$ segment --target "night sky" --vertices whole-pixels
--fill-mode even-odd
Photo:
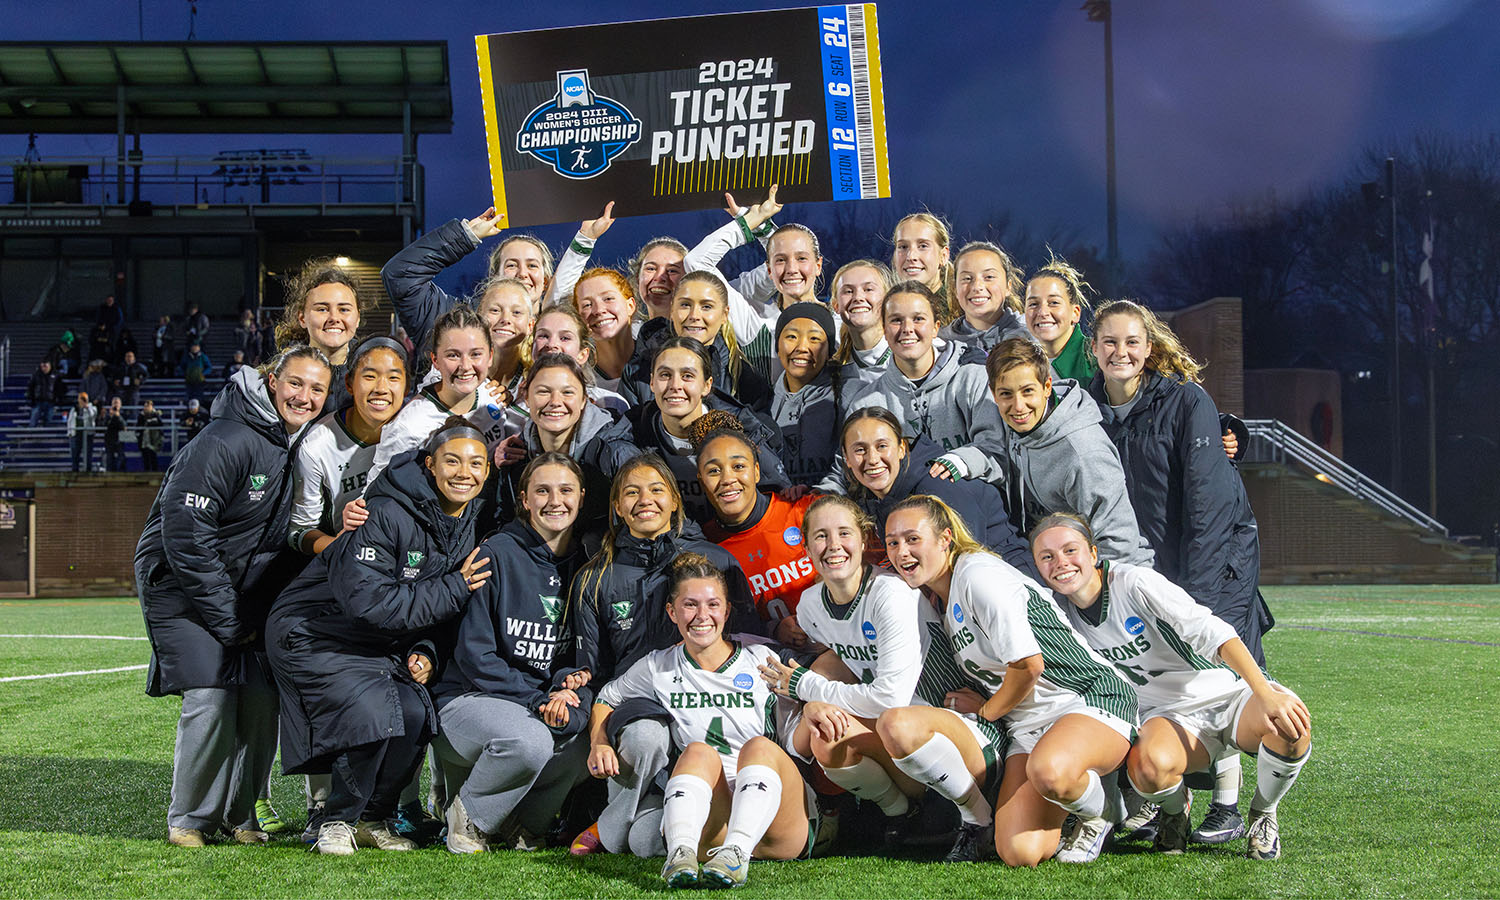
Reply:
[[[1236,198],[1284,197],[1347,179],[1365,148],[1379,149],[1419,133],[1482,137],[1500,131],[1500,29],[1491,4],[1464,0],[1115,0],[1114,38],[1122,250],[1127,259],[1142,259],[1165,226],[1221,215]],[[1061,228],[1102,247],[1105,233],[1102,26],[1088,21],[1077,0],[1061,3],[886,0],[878,3],[893,193],[902,205],[924,204],[951,217],[961,238],[1000,215],[1041,232]],[[790,5],[745,1],[540,3],[257,0],[200,0],[195,32],[199,40],[448,40],[455,112],[453,134],[421,137],[419,152],[426,169],[428,226],[482,211],[489,195],[473,40],[475,34]],[[139,32],[135,0],[0,1],[5,40],[135,40]],[[316,153],[398,154],[400,137],[198,137],[146,136],[146,155],[191,155],[252,146],[306,147]],[[692,243],[701,215],[623,220],[606,240],[622,256],[651,234],[675,233]],[[144,0],[146,40],[183,40],[189,31],[187,0]],[[113,154],[114,137],[41,137],[42,157]],[[21,156],[25,136],[0,135],[0,156]],[[559,245],[572,228],[541,229],[540,234]]]

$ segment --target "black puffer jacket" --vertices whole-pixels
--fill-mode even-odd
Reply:
[[[402,710],[393,681],[410,680],[405,663],[407,653],[423,641],[431,643],[427,651],[440,665],[451,646],[451,630],[442,626],[458,618],[471,594],[459,568],[475,545],[476,504],[471,503],[460,517],[443,514],[436,487],[423,464],[423,451],[413,450],[396,457],[365,494],[370,518],[356,530],[339,536],[279,597],[267,623],[267,650],[280,692],[282,759],[284,773],[326,772],[332,757],[344,749],[404,733]],[[428,736],[436,730],[436,713],[429,708]]]
[[[440,709],[456,696],[476,692],[513,701],[536,715],[550,692],[560,688],[564,677],[577,669],[572,664],[575,651],[571,623],[565,615],[569,587],[584,559],[576,541],[566,554],[555,555],[535,530],[526,522],[512,521],[484,542],[481,555],[489,558],[494,575],[473,594],[458,625],[452,657],[432,692]],[[580,733],[586,725],[593,694],[589,687],[576,689],[581,705],[569,711],[569,722],[552,730],[559,735]]]
[[[913,494],[927,494],[937,497],[958,513],[975,537],[1004,558],[1008,563],[1034,578],[1039,578],[1026,541],[1018,534],[1006,510],[1003,494],[990,483],[976,480],[951,481],[935,477],[929,471],[932,462],[944,453],[942,448],[930,440],[919,438],[912,445],[890,492],[882,499],[861,488],[851,491],[851,496],[874,521],[882,555],[884,549],[886,519],[897,504]],[[848,477],[849,484],[854,484],[854,478]]]
[[[277,580],[272,564],[283,547],[291,510],[291,475],[295,437],[288,434],[268,395],[264,380],[248,366],[234,377],[216,402],[214,421],[173,457],[136,548],[134,567],[138,592],[153,651],[146,692],[154,697],[194,688],[225,687],[245,683],[245,653],[258,647],[266,615],[274,596],[265,586]]]
[[[696,459],[689,451],[679,451],[674,448],[663,425],[659,407],[652,401],[633,408],[625,419],[631,423],[631,441],[642,451],[655,451],[666,460],[676,479],[687,517],[698,524],[712,520],[713,510],[697,478]],[[762,491],[773,492],[782,490],[791,485],[780,458],[784,448],[779,427],[715,388],[705,400],[706,408],[727,411],[741,423],[747,435],[757,446],[761,476],[758,486]]]
[[[579,466],[583,474],[584,501],[578,519],[578,531],[597,536],[607,527],[609,498],[613,477],[623,464],[641,452],[633,443],[631,425],[600,406],[589,402],[584,408],[568,454]],[[500,469],[495,481],[499,521],[507,522],[516,518],[519,507],[519,478],[527,463],[542,452],[535,423],[527,420],[522,432],[528,454],[527,458]]]
[[[431,349],[427,344],[438,316],[459,302],[458,298],[448,294],[432,281],[444,270],[460,261],[479,246],[459,219],[454,219],[420,237],[395,255],[382,267],[381,278],[401,323],[419,354]]]
[[[720,334],[707,346],[713,365],[712,377],[716,391],[722,391],[759,414],[769,415],[773,396],[771,383],[746,359],[742,358],[737,377],[732,377],[729,370],[730,353],[723,337],[723,330],[731,327],[726,319]],[[658,347],[675,334],[666,318],[656,318],[645,323],[638,334],[634,352],[622,375],[620,391],[634,404],[650,404],[653,399],[650,383],[652,362]]]
[[[1258,529],[1242,480],[1222,448],[1223,420],[1210,396],[1196,383],[1183,383],[1148,370],[1133,405],[1123,420],[1114,419],[1101,375],[1096,375],[1088,388],[1101,409],[1103,427],[1120,456],[1128,495],[1141,533],[1156,553],[1155,568],[1234,627],[1259,660],[1259,638],[1274,622],[1258,591],[1260,556]]]
[[[666,613],[667,567],[681,552],[701,553],[725,572],[732,613],[725,632],[763,634],[765,626],[756,612],[751,591],[738,561],[725,549],[703,539],[700,531],[689,522],[680,536],[668,532],[651,541],[631,536],[627,530],[615,539],[613,559],[605,566],[597,556],[575,577],[569,609],[577,639],[576,666],[592,671],[591,687],[596,690],[648,653],[675,644],[682,638]]]

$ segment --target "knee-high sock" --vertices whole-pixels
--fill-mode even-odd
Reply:
[[[901,771],[953,801],[958,807],[963,821],[968,824],[989,825],[993,820],[993,810],[966,765],[961,752],[949,738],[940,733],[934,735],[925,743],[910,754],[893,760]]]
[[[1227,755],[1216,760],[1213,766],[1214,778],[1214,786],[1212,794],[1212,801],[1217,804],[1237,807],[1242,780],[1242,765],[1241,754],[1231,746]]]
[[[1132,785],[1144,800],[1158,805],[1165,814],[1176,815],[1180,814],[1185,810],[1188,797],[1188,792],[1183,781],[1180,777],[1175,784],[1161,791],[1153,793],[1142,789],[1132,781]]]
[[[1100,777],[1090,769],[1086,771],[1088,782],[1084,792],[1073,801],[1065,802],[1048,799],[1056,805],[1085,819],[1096,819],[1102,816],[1105,806],[1106,795]]]
[[[1274,752],[1262,744],[1257,755],[1257,784],[1251,806],[1253,811],[1274,812],[1280,800],[1291,787],[1310,755],[1310,749],[1299,758],[1289,759]]]
[[[882,766],[875,760],[862,756],[855,764],[846,767],[834,768],[825,766],[823,770],[828,779],[860,799],[875,803],[886,816],[904,815],[909,809],[910,801]]]
[[[712,799],[712,789],[706,781],[695,775],[684,774],[671,777],[666,786],[662,825],[663,833],[669,854],[676,847],[685,846],[698,851],[703,829],[709,816]]]
[[[746,765],[739,770],[724,845],[738,847],[746,858],[750,857],[774,819],[781,803],[783,786],[780,776],[772,767],[761,765]]]

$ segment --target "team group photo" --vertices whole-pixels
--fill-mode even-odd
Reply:
[[[742,889],[763,896],[1495,896],[1499,791],[1485,758],[1500,625],[1495,543],[1500,537],[1494,339],[1500,296],[1484,260],[1500,231],[1500,124],[1489,111],[1454,120],[1393,79],[1447,47],[1500,46],[1478,3],[1281,0],[1264,10],[1102,0],[1045,9],[946,9],[896,1],[787,9],[766,4],[432,12],[378,0],[366,11],[229,11],[212,0],[89,1],[116,21],[65,25],[26,10],[24,33],[0,41],[0,141],[12,157],[0,192],[0,610],[1,896],[655,896],[678,890]],[[1275,76],[1253,56],[1327,58]],[[1482,76],[1451,62],[1455,98]],[[1015,57],[976,67],[963,50]]]

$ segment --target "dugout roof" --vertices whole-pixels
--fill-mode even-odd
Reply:
[[[0,42],[0,133],[323,133],[448,133],[453,128],[447,42],[359,42]]]

